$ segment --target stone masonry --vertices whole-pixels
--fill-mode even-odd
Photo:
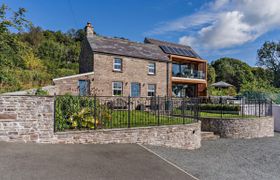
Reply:
[[[201,120],[201,130],[204,131],[210,131],[220,135],[221,137],[232,138],[251,138],[266,137],[270,137],[274,136],[274,121],[273,117],[260,117],[262,118],[257,118],[231,119],[227,119],[205,118],[200,118]]]
[[[110,129],[104,130],[76,131],[60,132],[54,133],[54,97],[22,96],[0,96],[0,141],[13,142],[25,142],[48,143],[99,143],[103,144],[110,143],[137,143],[162,146],[172,147],[186,149],[195,149],[201,146],[200,126],[201,127],[200,122],[191,124],[167,126],[160,126],[137,128]]]
[[[54,97],[47,97],[25,96],[0,96],[0,141],[19,142],[42,142],[46,139],[53,138],[54,101]]]
[[[92,72],[93,73],[88,73],[75,75],[61,78],[53,79],[53,82],[55,86],[56,91],[56,95],[63,95],[67,93],[71,94],[72,95],[79,95],[79,83],[78,85],[79,80],[89,80],[91,85],[94,79],[94,73]]]
[[[55,137],[52,143],[56,143],[71,144],[75,143],[84,144],[92,143],[97,144],[120,143],[135,143],[170,147],[184,149],[195,149],[200,148],[201,144],[200,127],[200,122],[196,123],[183,125],[161,126],[150,127],[130,128],[119,129],[80,131],[64,132],[56,133]]]
[[[57,95],[62,95],[68,93],[75,95],[79,95],[78,80],[90,80],[90,90],[91,94],[95,94],[99,96],[112,96],[112,82],[119,81],[123,83],[123,96],[130,96],[131,84],[133,82],[140,83],[140,93],[142,97],[148,97],[148,84],[156,84],[156,94],[160,96],[167,96],[167,63],[159,61],[150,61],[137,58],[128,57],[105,54],[95,53],[93,59],[94,65],[89,64],[86,66],[94,66],[94,72],[83,73],[87,75],[80,74],[72,77],[72,76],[54,79],[53,82],[56,88]],[[113,71],[113,64],[114,58],[122,58],[123,67],[121,72]],[[155,75],[148,75],[148,64],[151,62],[156,64],[156,71]],[[168,70],[171,72],[171,69]]]
[[[141,84],[140,91],[142,97],[148,97],[148,84],[156,84],[156,94],[160,96],[166,96],[167,91],[166,86],[167,88],[167,63],[165,62],[153,61],[143,60],[136,58],[100,54],[94,53],[94,79],[92,82],[91,87],[96,89],[96,94],[100,96],[112,96],[112,81],[119,81],[123,82],[123,94],[126,96],[130,95],[130,86],[132,82],[136,82]],[[122,72],[113,72],[113,64],[114,58],[121,58],[123,63],[123,67]],[[148,62],[156,63],[156,75],[148,75]]]

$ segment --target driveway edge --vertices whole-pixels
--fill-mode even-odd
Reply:
[[[161,156],[155,152],[141,144],[136,144],[138,145],[147,151],[155,155],[172,166],[176,168],[186,174],[191,177],[195,180],[199,180],[198,178],[192,175],[177,165],[171,162],[165,158]]]

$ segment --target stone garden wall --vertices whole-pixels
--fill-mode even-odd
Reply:
[[[201,129],[200,123],[201,122],[183,125],[176,125],[160,126],[148,127],[132,128],[112,129],[98,130],[82,131],[62,132],[56,133],[55,137],[52,141],[52,143],[58,143],[69,144],[78,143],[85,144],[92,143],[96,144],[119,143],[136,143],[170,147],[184,149],[195,149],[200,148],[201,144]]]
[[[45,140],[53,137],[54,101],[53,97],[22,96],[21,96],[0,96],[0,141],[21,142],[44,142]]]
[[[274,104],[273,103],[272,112],[274,119],[274,130],[278,132],[280,132],[280,105],[276,104]]]
[[[137,143],[188,149],[195,149],[201,147],[201,136],[200,132],[201,126],[200,122],[191,124],[166,126],[160,126],[137,128],[110,129],[104,130],[76,131],[60,132],[54,133],[54,97],[22,96],[0,96],[0,141],[13,142],[25,142],[48,143],[53,143],[51,144],[60,143],[70,144],[77,143],[96,143],[100,144],[113,143]]]
[[[201,130],[204,131],[210,131],[220,135],[221,137],[232,138],[251,138],[266,137],[270,137],[274,136],[274,121],[273,117],[263,117],[259,118],[255,118],[233,119],[201,118]]]

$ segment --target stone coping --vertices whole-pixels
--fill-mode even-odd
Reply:
[[[227,121],[228,119],[229,121],[236,120],[240,121],[241,120],[258,120],[270,118],[273,118],[273,116],[263,116],[261,117],[255,117],[241,118],[243,117],[237,118],[226,118],[210,117],[199,117],[199,120],[202,121],[206,119],[212,120],[216,120],[218,121],[223,120]]]

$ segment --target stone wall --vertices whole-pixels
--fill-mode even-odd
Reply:
[[[22,96],[0,96],[0,141],[21,142],[42,142],[46,139],[52,138],[53,136],[54,102],[54,97]]]
[[[64,132],[56,133],[54,141],[51,143],[59,143],[68,144],[79,143],[83,144],[92,143],[96,144],[119,143],[136,143],[152,145],[159,146],[164,146],[176,148],[187,149],[198,149],[201,145],[201,139],[200,123],[201,122],[183,125],[158,126],[152,127],[132,128],[114,129],[100,130],[80,131]]]
[[[137,128],[110,129],[104,130],[78,131],[59,132],[54,133],[54,97],[22,96],[0,96],[0,141],[15,142],[55,143],[100,143],[104,144],[109,143],[137,143],[188,149],[195,149],[201,146],[200,142],[201,142],[200,130],[201,126],[200,122],[191,124],[166,126],[160,126]]]
[[[232,138],[250,138],[265,137],[269,137],[274,136],[274,121],[273,117],[263,117],[259,118],[255,118],[233,119],[225,119],[205,118],[201,118],[201,130],[204,131],[210,131],[221,135],[221,137]]]
[[[280,105],[276,104],[274,104],[273,103],[272,112],[274,119],[274,130],[278,132],[280,132]]]
[[[68,76],[60,78],[53,79],[53,82],[56,89],[56,95],[63,95],[67,93],[74,95],[79,95],[79,80],[89,80],[90,84],[91,84],[94,79],[94,73],[92,72],[90,73],[78,74],[76,75]]]

